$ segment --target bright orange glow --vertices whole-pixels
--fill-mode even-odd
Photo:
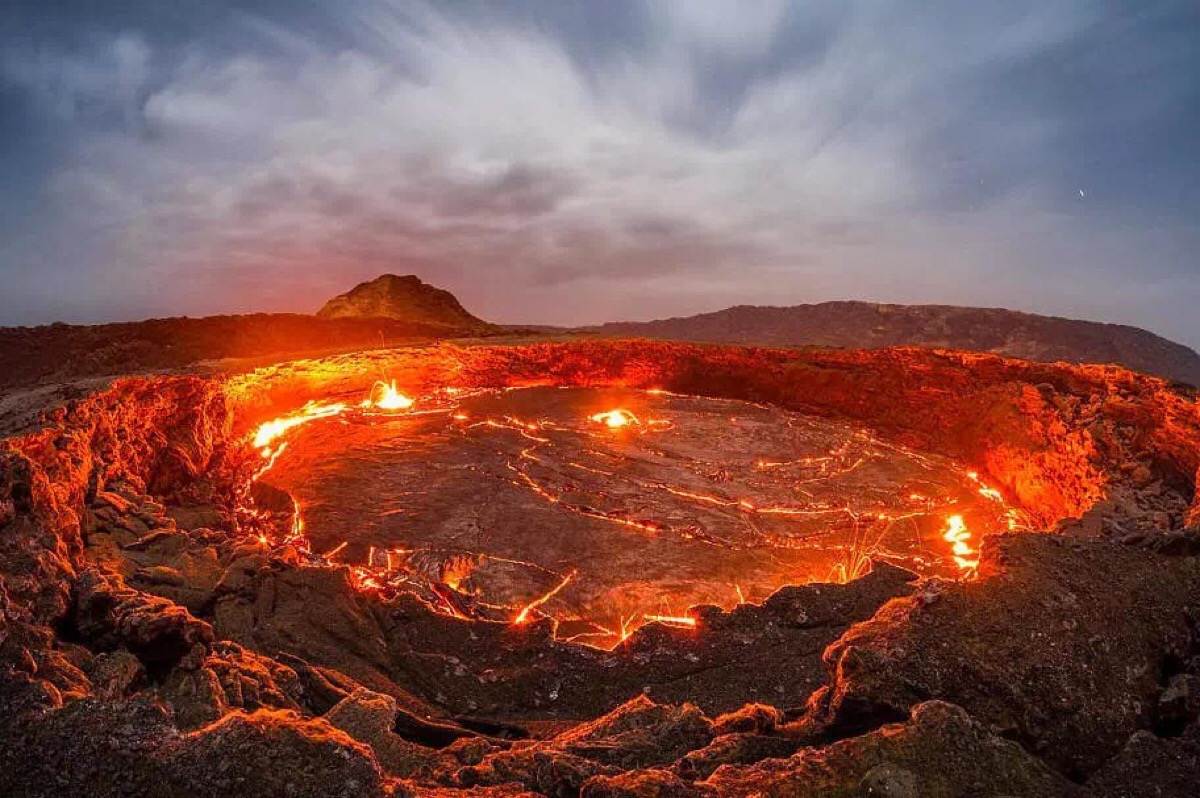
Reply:
[[[382,410],[391,411],[409,409],[415,402],[409,397],[398,391],[394,380],[389,382],[379,381],[374,384],[367,398],[363,401],[362,406],[366,408],[372,407]]]
[[[260,449],[264,458],[270,458],[274,452],[270,445],[278,438],[293,428],[317,419],[338,415],[346,410],[346,405],[342,403],[325,404],[308,402],[297,413],[268,421],[260,425],[255,432],[252,443],[254,447]]]
[[[454,559],[446,565],[441,574],[441,580],[450,588],[457,591],[461,591],[463,582],[473,574],[477,561],[469,557],[460,557]]]
[[[981,495],[994,501],[1001,502],[1003,501],[1003,497],[998,490],[985,485],[979,486],[979,492]]]
[[[594,414],[590,418],[591,421],[604,424],[608,427],[614,429],[621,428],[631,424],[638,424],[640,423],[637,417],[629,411],[620,408]]]
[[[978,553],[969,542],[972,535],[961,515],[956,514],[948,517],[946,530],[943,535],[944,540],[951,543],[952,551],[956,565],[965,570],[974,570],[978,565]]]
[[[646,622],[656,622],[677,626],[696,627],[697,623],[696,618],[689,616],[655,615],[651,613],[643,616]]]
[[[978,485],[978,493],[986,498],[999,503],[1004,503],[1004,497],[999,491],[985,484],[976,471],[967,471],[966,476]]]
[[[307,541],[304,537],[304,520],[299,502],[293,497],[292,501],[293,505],[293,512],[292,523],[289,535],[288,542],[299,545],[303,548],[307,548]]]
[[[933,523],[960,501],[962,495],[904,491],[908,505],[857,514],[849,503],[759,505],[734,493],[707,493],[697,486],[650,483],[644,489],[662,491],[696,504],[743,513],[748,523],[756,523],[755,516],[771,516],[761,520],[779,524],[811,517],[846,516],[836,523],[853,522],[854,535],[824,579],[842,584],[869,574],[876,559],[889,554],[882,541],[898,522],[927,517]],[[461,433],[481,427],[508,430],[530,443],[506,464],[513,483],[570,512],[655,536],[673,531],[670,523],[582,503],[532,467],[549,461],[544,452],[559,433],[579,433],[577,424],[564,425],[553,420],[469,415],[463,408],[430,397],[455,395],[459,390],[448,388],[422,395],[421,412],[444,413]],[[360,404],[310,401],[295,411],[257,426],[249,441],[261,457],[249,481],[254,482],[266,474],[288,446],[287,433],[311,421],[341,416],[363,420],[414,407],[414,399],[398,391],[396,381],[377,381]],[[557,622],[579,622],[589,629],[568,638],[616,647],[648,623],[696,629],[698,620],[663,602],[656,614],[643,614],[645,607],[621,606],[601,624],[570,613],[563,615],[542,609],[578,576],[574,570],[564,576],[550,572],[559,582],[529,603],[501,605],[513,625],[524,625],[546,615]],[[448,561],[425,585],[437,610],[462,619],[478,617],[476,588],[468,580],[483,554]],[[354,584],[360,589],[392,593],[412,588],[418,575],[403,549],[377,549],[372,545],[363,564],[347,564]],[[262,530],[262,526],[278,520],[279,510],[247,510],[253,521],[249,539],[265,547],[289,545],[311,560],[333,565],[348,546],[345,541],[323,554],[311,551],[300,504],[294,498],[290,529]],[[850,464],[841,447],[821,456],[778,461],[759,458],[753,461],[753,470],[765,471],[799,465],[814,469],[817,473],[796,486],[846,474],[864,464],[863,457]],[[962,513],[945,516],[942,536],[962,576],[970,578],[979,566],[979,551]],[[659,432],[673,425],[670,420],[652,418],[646,410],[641,419],[628,409],[616,408],[587,416],[588,421],[614,432],[635,425],[638,435]],[[1022,511],[1009,507],[1002,492],[985,484],[977,471],[955,470],[969,481],[969,490],[991,501],[998,520],[1010,529],[1019,529],[1027,519]],[[705,600],[728,608],[748,602],[740,584],[731,581],[728,594]],[[614,472],[570,460],[570,467],[607,476]],[[982,534],[990,531],[987,512],[972,517]],[[797,574],[797,581],[821,580],[822,573]],[[608,436],[602,429],[584,432],[596,442]],[[692,531],[674,530],[685,539],[694,540]],[[778,539],[772,545],[785,546],[786,539]],[[904,450],[907,457],[920,459],[918,455]],[[761,597],[761,585],[752,589]],[[647,393],[668,393],[654,388]]]
[[[513,621],[514,624],[521,625],[527,622],[532,611],[538,607],[544,604],[564,588],[574,577],[576,572],[571,570],[554,588],[528,604],[517,614]]]
[[[631,615],[620,619],[620,626],[617,645],[619,645],[629,638],[638,627],[633,624],[637,616]]]

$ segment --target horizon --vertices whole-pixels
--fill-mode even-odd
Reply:
[[[565,330],[599,327],[611,324],[640,324],[713,315],[740,308],[775,310],[785,310],[829,304],[855,304],[912,308],[946,308],[955,310],[994,311],[1099,325],[1127,327],[1149,333],[1169,343],[1182,346],[1198,354],[1197,349],[1186,343],[1169,338],[1147,328],[1107,321],[1034,313],[1017,309],[992,306],[949,305],[934,303],[896,303],[862,299],[832,299],[819,301],[786,305],[772,304],[751,304],[743,303],[681,315],[639,319],[625,318],[585,324],[547,324],[517,320],[499,321],[481,317],[464,305],[465,310],[485,322],[503,327],[551,327]],[[111,324],[130,324],[174,318],[197,319],[225,316],[251,315],[271,312],[296,315],[315,315],[317,309],[310,311],[248,311],[244,313],[224,313],[197,315],[156,316],[81,323],[56,320],[35,325],[15,325],[30,328],[61,325],[72,326],[97,326]],[[417,274],[398,275],[386,273],[351,287],[335,296],[349,293],[351,289],[386,276],[417,277],[423,284],[442,289]]]
[[[441,4],[356,0],[332,8],[267,0],[168,8],[143,0],[103,12],[89,4],[18,1],[0,11],[0,280],[0,327],[267,312],[313,313],[327,299],[383,272],[411,273],[454,294],[472,314],[503,324],[576,326],[688,316],[744,305],[783,307],[835,301],[990,308],[1137,327],[1196,349],[1199,345],[1200,164],[1195,137],[1200,121],[1200,7],[1183,0],[1154,4],[934,3],[914,10],[899,3],[610,3]]]

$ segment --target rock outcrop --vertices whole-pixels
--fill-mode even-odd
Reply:
[[[385,274],[373,280],[359,284],[349,291],[330,300],[318,311],[317,316],[324,318],[383,318],[438,325],[465,330],[482,330],[491,326],[467,312],[451,292],[426,284],[414,275],[399,275]]]

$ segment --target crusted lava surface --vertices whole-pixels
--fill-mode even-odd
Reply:
[[[341,413],[314,417],[286,437],[286,447],[257,478],[257,489],[281,488],[296,500],[307,540],[315,551],[337,551],[337,561],[424,570],[478,606],[511,618],[544,595],[536,610],[557,619],[561,636],[611,646],[648,616],[681,617],[692,604],[734,605],[762,600],[784,584],[845,580],[868,570],[872,558],[923,573],[955,574],[959,570],[944,539],[947,517],[958,516],[970,536],[1018,522],[1018,515],[968,471],[945,459],[889,443],[856,426],[743,401],[697,397],[608,387],[531,388],[442,390],[398,409],[355,412],[349,402]]]
[[[1186,795],[1200,774],[1200,558],[1195,481],[1200,459],[1200,412],[1190,391],[1114,367],[1038,364],[986,355],[927,350],[793,351],[643,342],[589,342],[392,349],[286,363],[225,377],[128,377],[46,413],[38,430],[2,442],[0,481],[0,794],[135,794],[728,796],[733,795]],[[917,495],[950,503],[930,508],[919,544],[860,547],[874,563],[836,572],[809,559],[848,551],[848,529],[796,515],[787,524],[762,509],[834,509],[837,518],[902,515]],[[596,622],[598,605],[640,589],[694,603],[613,631],[607,639],[579,639],[579,621]],[[958,505],[974,538],[944,537],[940,522]],[[388,406],[376,395],[380,376],[419,402]],[[601,412],[624,406],[638,423],[609,427]],[[751,576],[744,602],[730,596],[729,574]],[[795,471],[755,468],[766,453]]]

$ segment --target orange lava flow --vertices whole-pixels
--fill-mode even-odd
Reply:
[[[655,622],[678,626],[693,627],[697,627],[697,619],[690,616],[684,616],[662,615],[649,614],[642,616],[646,622]]]
[[[552,589],[524,607],[520,611],[513,620],[513,624],[518,625],[526,623],[529,619],[530,615],[534,610],[543,605],[563,589],[576,575],[577,571],[571,571]]]
[[[324,403],[308,402],[298,412],[265,422],[257,428],[253,436],[252,445],[260,451],[264,458],[269,459],[277,453],[272,444],[291,429],[318,419],[339,415],[348,408],[344,403]]]
[[[420,585],[436,609],[458,618],[507,617],[512,625],[521,626],[547,613],[542,609],[577,577],[577,569],[563,575],[531,563],[559,579],[551,589],[522,606],[486,605],[464,584],[481,555],[455,562],[436,575],[424,575],[413,569],[408,550],[371,547],[365,564],[349,565],[353,582],[361,590],[394,592]],[[549,420],[529,421],[509,416],[475,419],[444,399],[460,392],[450,388],[420,397],[420,405],[438,408],[416,410],[410,414],[446,413],[463,431],[479,427],[512,430],[530,444],[506,464],[516,483],[549,503],[568,511],[653,535],[673,534],[713,546],[726,543],[714,533],[673,526],[671,522],[640,518],[578,502],[568,488],[542,482],[526,469],[541,462],[554,432],[578,428]],[[760,506],[732,492],[721,496],[647,480],[638,483],[646,491],[663,491],[695,504],[730,508],[744,514],[753,527],[755,516],[846,516],[854,531],[829,580],[844,583],[868,574],[874,561],[887,553],[882,544],[894,524],[943,511],[947,504],[918,492],[905,494],[910,512],[858,514],[850,505]],[[379,380],[360,403],[309,401],[296,411],[259,424],[247,440],[263,461],[251,477],[251,484],[266,475],[287,447],[287,435],[305,424],[348,414],[359,420],[413,409],[419,402],[397,390],[396,382]],[[269,526],[270,513],[248,508],[247,515],[260,526],[251,532],[262,546],[291,545],[315,562],[331,566],[348,544],[344,542],[323,554],[311,552],[300,503],[292,497],[293,513],[289,529],[270,535],[260,530]],[[567,639],[602,638],[617,646],[645,624],[660,623],[676,627],[697,628],[697,618],[687,614],[674,614],[664,605],[661,614],[618,614],[616,629],[573,616],[568,620],[585,622],[593,628]],[[949,546],[949,556],[965,578],[972,576],[979,566],[979,554],[962,513],[946,515],[942,538]],[[635,426],[634,435],[653,434],[673,427],[671,420],[646,418],[645,423],[629,410],[616,408],[580,418],[613,431]],[[1004,495],[983,482],[976,471],[958,472],[973,483],[978,494],[998,505],[1010,530],[1022,527],[1022,511],[1008,507]],[[828,456],[793,461],[817,468],[817,476],[797,482],[795,487],[828,478],[859,467],[862,461],[837,466],[843,451],[831,450]],[[791,463],[757,460],[752,467],[759,471],[781,468]],[[568,465],[602,475],[610,472],[568,461]],[[747,603],[740,585],[732,584],[737,604]],[[599,431],[585,433],[597,440],[606,435]],[[493,613],[480,617],[478,609],[487,606]],[[920,461],[920,455],[904,449],[905,455]],[[773,545],[785,547],[787,541],[773,541]]]

